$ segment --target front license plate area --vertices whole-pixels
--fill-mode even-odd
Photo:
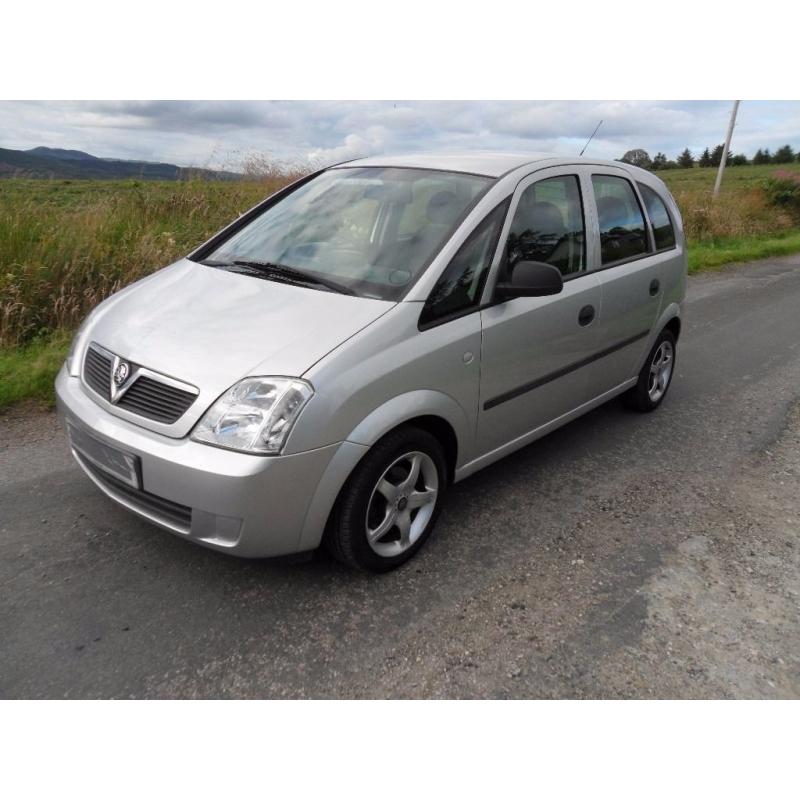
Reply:
[[[82,457],[91,462],[94,466],[135,489],[141,489],[141,470],[139,457],[119,450],[104,443],[83,431],[73,426],[68,424],[67,428],[71,447]]]

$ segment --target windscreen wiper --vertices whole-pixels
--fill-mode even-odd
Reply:
[[[250,267],[280,277],[282,276],[301,283],[318,285],[326,288],[331,291],[352,296],[357,294],[348,287],[338,282],[306,273],[300,270],[284,265],[275,263],[250,260],[235,260],[231,263],[237,266]]]

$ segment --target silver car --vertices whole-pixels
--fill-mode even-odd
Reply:
[[[342,562],[369,570],[385,571],[409,559],[431,534],[447,487],[619,394],[641,412],[660,405],[673,377],[688,267],[680,211],[661,180],[649,172],[617,162],[526,154],[474,153],[366,158],[319,171],[272,195],[182,260],[118,292],[99,305],[80,328],[55,387],[74,457],[93,482],[115,502],[185,539],[248,558],[312,551],[323,542]]]

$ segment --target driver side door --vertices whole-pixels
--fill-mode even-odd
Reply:
[[[502,236],[504,244],[494,269],[494,285],[500,277],[507,277],[518,260],[534,260],[552,264],[560,269],[565,284],[559,294],[541,297],[520,297],[504,302],[490,301],[481,311],[482,335],[480,398],[477,437],[477,453],[495,458],[535,437],[536,431],[592,399],[586,368],[589,357],[599,348],[595,324],[600,312],[601,288],[597,275],[586,272],[586,226],[578,167],[537,171],[518,185]]]

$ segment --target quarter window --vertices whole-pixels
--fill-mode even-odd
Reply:
[[[422,326],[443,318],[448,318],[475,308],[479,303],[492,257],[495,251],[509,202],[505,201],[487,216],[470,235],[452,259],[434,287],[423,308],[419,321]]]
[[[607,175],[592,175],[592,181],[598,216],[601,247],[601,261],[603,265],[638,256],[647,252],[646,228],[643,214],[630,182],[623,178]]]
[[[518,261],[525,260],[544,262],[557,267],[564,276],[585,269],[585,230],[578,176],[568,175],[541,180],[526,188],[520,198],[509,233],[505,251],[505,268],[510,272]]]
[[[676,242],[673,225],[665,204],[661,197],[651,188],[639,182],[638,186],[646,207],[653,231],[656,251],[674,247]]]

